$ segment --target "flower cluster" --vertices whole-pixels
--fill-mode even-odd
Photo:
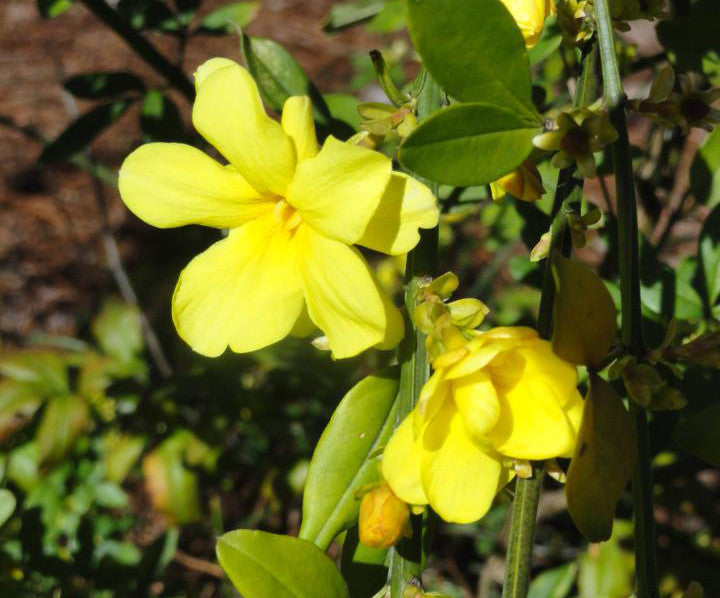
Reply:
[[[433,363],[434,373],[423,389],[417,406],[398,428],[385,449],[382,466],[383,474],[395,494],[404,501],[416,505],[429,504],[446,521],[464,523],[475,521],[487,512],[495,496],[515,475],[515,462],[572,456],[582,415],[583,400],[576,388],[577,374],[575,367],[556,357],[548,341],[540,339],[535,331],[521,327],[500,327],[476,334],[465,346],[438,358]]]
[[[391,160],[382,154],[329,136],[319,148],[308,97],[294,96],[285,102],[280,124],[266,114],[255,82],[246,70],[228,59],[215,58],[202,65],[195,74],[197,93],[192,116],[195,128],[230,164],[223,165],[192,146],[175,143],[152,143],[140,147],[125,160],[119,175],[120,194],[129,209],[146,222],[162,228],[194,224],[230,229],[228,235],[191,261],[182,273],[173,296],[173,318],[179,334],[198,354],[218,356],[229,346],[235,353],[257,350],[292,334],[306,335],[316,326],[325,334],[335,358],[350,357],[370,347],[393,348],[404,333],[402,316],[380,287],[356,244],[395,256],[413,249],[419,238],[418,229],[435,227],[439,213],[433,193],[424,185],[403,173],[393,172]]]

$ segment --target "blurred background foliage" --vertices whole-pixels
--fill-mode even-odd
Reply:
[[[397,123],[377,113],[362,118],[358,101],[386,102],[367,51],[380,48],[396,83],[410,85],[418,69],[404,26],[403,1],[303,2],[282,1],[221,3],[196,0],[39,0],[28,17],[26,3],[8,0],[1,7],[3,42],[20,62],[33,41],[11,25],[18,16],[27,28],[47,18],[70,31],[80,23],[115,45],[95,47],[94,68],[66,73],[61,57],[47,83],[59,89],[66,115],[49,127],[13,103],[0,103],[0,130],[14,148],[31,147],[23,162],[5,162],[2,232],[23,230],[28,200],[59,206],[70,227],[88,224],[77,214],[90,210],[91,233],[71,238],[73,257],[54,270],[27,267],[68,251],[68,245],[48,245],[40,258],[31,252],[52,236],[53,220],[31,229],[26,245],[4,241],[1,265],[0,440],[0,588],[3,598],[47,595],[97,598],[113,596],[213,597],[235,595],[214,559],[214,538],[225,530],[242,527],[297,534],[302,490],[311,453],[337,402],[355,382],[391,363],[391,354],[373,352],[337,363],[304,339],[289,339],[257,353],[209,360],[192,354],[175,335],[169,315],[171,289],[184,263],[214,240],[216,232],[194,227],[158,232],[124,213],[114,187],[119,160],[142,141],[180,141],[207,148],[189,124],[193,69],[210,55],[244,56],[270,109],[277,112],[288,95],[311,95],[319,132],[346,139],[361,129],[375,134],[379,149],[392,155],[398,140]],[[661,364],[662,377],[688,401],[683,411],[654,411],[651,423],[662,596],[677,598],[692,579],[702,582],[707,596],[720,595],[720,488],[718,430],[720,279],[720,134],[694,130],[688,136],[636,116],[631,122],[641,214],[643,307],[649,343],[684,362],[672,371]],[[441,263],[460,277],[462,295],[480,298],[491,308],[487,325],[535,324],[541,275],[529,254],[549,227],[549,212],[557,175],[547,160],[539,164],[547,194],[540,202],[492,201],[486,188],[442,188]],[[531,598],[625,598],[632,593],[633,568],[628,496],[622,499],[612,540],[587,546],[568,517],[561,486],[550,479],[541,502]],[[710,84],[720,83],[719,9],[709,0],[695,3],[688,16],[658,24],[640,23],[622,37],[620,51],[629,96],[644,97],[658,69],[669,60],[680,69],[701,72]],[[478,525],[441,527],[427,574],[427,588],[454,597],[499,597],[509,500],[505,495]],[[560,29],[549,21],[543,39],[531,52],[536,107],[551,118],[570,103],[576,52],[562,44]],[[602,274],[615,300],[619,301],[613,220],[614,200],[607,156],[598,155],[598,176],[586,182],[584,202],[599,206],[604,216],[578,254]],[[399,294],[402,262],[372,258],[385,287]],[[38,313],[37,288],[66,292]],[[134,55],[127,68],[98,68],[124,52]],[[353,598],[370,598],[371,575],[352,590]],[[62,206],[70,192],[80,196],[78,212]],[[699,338],[701,352],[677,344]],[[329,553],[339,559],[337,542]],[[22,94],[36,91],[26,82]]]

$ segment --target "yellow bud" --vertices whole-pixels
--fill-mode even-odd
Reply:
[[[374,548],[388,548],[394,545],[405,535],[409,519],[409,509],[407,504],[399,499],[392,491],[387,483],[383,482],[363,496],[360,508],[359,521],[359,537],[362,544]]]
[[[459,279],[453,272],[447,272],[446,273],[436,278],[425,287],[422,289],[425,294],[434,294],[443,299],[447,299],[459,286]]]
[[[518,199],[526,201],[535,201],[540,199],[544,191],[541,176],[536,166],[531,162],[525,161],[518,168],[491,184],[494,199],[498,199],[501,194],[500,190],[505,192]]]
[[[448,303],[447,306],[450,311],[450,317],[455,324],[463,328],[474,329],[482,323],[485,317],[489,313],[489,309],[484,303],[477,299],[471,298],[464,298]]]

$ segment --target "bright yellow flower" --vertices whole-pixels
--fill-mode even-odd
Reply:
[[[195,74],[197,93],[192,115],[194,127],[229,161],[224,166],[192,146],[174,143],[152,143],[140,147],[125,160],[119,176],[120,193],[127,206],[146,223],[163,228],[194,224],[230,229],[229,235],[192,260],[182,273],[173,296],[173,318],[179,334],[196,351],[207,356],[218,356],[229,346],[234,352],[248,352],[267,346],[292,333],[308,334],[314,323],[325,335],[335,358],[350,357],[372,346],[391,349],[404,334],[401,314],[380,288],[356,244],[393,255],[407,252],[419,241],[418,228],[434,227],[439,219],[436,201],[429,189],[405,174],[392,172],[391,160],[379,153],[330,137],[318,148],[309,97],[291,96],[285,103],[280,124],[265,113],[255,82],[246,70],[230,60],[217,58],[204,63]]]
[[[553,354],[550,342],[540,339],[535,331],[522,327],[500,327],[478,334],[463,347],[436,359],[433,365],[435,371],[423,389],[417,406],[396,430],[384,452],[382,467],[383,476],[400,499],[414,505],[429,504],[446,522],[467,523],[480,519],[488,510],[496,494],[514,475],[514,461],[572,457],[582,414],[583,401],[576,387],[577,369]]]
[[[501,0],[515,20],[524,38],[528,48],[534,46],[541,38],[544,27],[545,19],[549,16],[555,14],[555,7],[554,0]]]

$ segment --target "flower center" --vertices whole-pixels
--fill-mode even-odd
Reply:
[[[692,123],[699,121],[706,117],[710,111],[710,107],[704,102],[698,98],[690,96],[683,99],[680,106],[682,114]]]
[[[590,149],[590,145],[587,133],[579,127],[576,127],[568,131],[563,138],[560,145],[561,149],[567,152],[571,156],[583,156],[589,153]]]
[[[298,227],[302,222],[302,217],[285,199],[281,198],[277,202],[275,207],[274,214],[277,219],[283,228],[289,231],[291,231]]]

